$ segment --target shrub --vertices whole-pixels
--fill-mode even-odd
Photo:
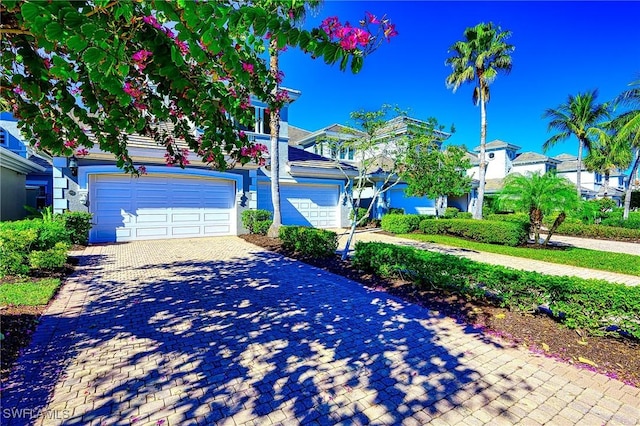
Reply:
[[[284,249],[291,251],[313,258],[320,258],[329,257],[335,254],[338,246],[338,237],[336,233],[331,231],[321,229],[299,226],[282,226],[279,231],[279,235]]]
[[[420,222],[423,218],[419,215],[390,214],[387,214],[382,217],[381,225],[383,230],[389,232],[398,234],[401,233],[409,233],[419,229]]]
[[[458,294],[467,297],[479,299],[511,309],[526,311],[538,310],[543,304],[549,309],[554,317],[570,328],[582,328],[595,335],[621,330],[636,338],[640,338],[640,287],[631,287],[599,280],[589,280],[573,277],[548,276],[536,272],[520,271],[500,266],[484,264],[450,255],[388,244],[359,242],[355,244],[354,265],[368,272],[372,272],[385,277],[393,276],[411,280],[415,285]]]
[[[367,209],[362,207],[358,207],[357,211],[356,220],[359,225],[362,225],[366,223],[366,221],[360,222],[367,214]],[[354,216],[354,210],[351,210],[349,214],[349,220],[353,222]]]
[[[70,242],[69,232],[65,228],[64,223],[60,220],[45,221],[40,219],[35,219],[31,220],[25,220],[10,222],[4,222],[0,223],[0,232],[4,233],[14,231],[20,231],[32,229],[36,231],[36,240],[31,248],[33,250],[46,250],[54,247],[57,242]]]
[[[387,214],[405,214],[405,212],[403,208],[396,208],[392,207],[388,209]]]
[[[447,207],[443,216],[443,218],[448,219],[452,219],[457,217],[459,212],[459,209],[455,207]]]
[[[510,214],[490,214],[486,216],[486,219],[490,221],[502,221],[520,223],[529,223],[530,221],[529,215],[525,213],[512,213]]]
[[[266,235],[267,231],[271,224],[272,220],[272,214],[270,211],[259,209],[255,210],[247,210],[243,211],[241,217],[243,226],[248,230],[250,234],[257,234]],[[267,226],[265,222],[269,223]]]
[[[65,212],[62,216],[64,225],[70,236],[70,242],[73,244],[79,244],[84,245],[88,244],[89,232],[92,226],[92,214],[85,212]]]
[[[557,229],[556,234],[558,234],[589,238],[597,238],[624,241],[640,241],[640,229],[631,229],[619,227],[596,225],[585,225],[581,223],[564,223]]]
[[[443,234],[461,237],[484,243],[497,244],[512,246],[517,246],[522,244],[527,241],[529,233],[526,225],[522,223],[501,221],[494,221],[484,220],[480,221],[468,219],[442,219],[440,220],[423,220],[420,224],[420,230],[426,234]]]
[[[29,264],[32,269],[42,269],[51,270],[63,267],[67,259],[67,252],[69,248],[69,244],[62,242],[58,242],[53,248],[43,251],[31,251],[28,256]]]
[[[456,218],[461,219],[472,219],[473,217],[473,213],[469,212],[459,212],[456,217]]]
[[[29,271],[28,256],[32,246],[36,243],[37,237],[37,231],[34,229],[27,229],[15,230],[2,226],[0,230],[0,276],[9,275],[26,275]]]

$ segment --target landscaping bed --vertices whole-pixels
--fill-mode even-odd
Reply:
[[[337,255],[323,260],[296,256],[282,247],[280,240],[257,235],[242,235],[246,241],[265,248],[300,260],[333,273],[344,276],[369,287],[383,290],[452,318],[461,323],[470,324],[485,334],[501,337],[514,346],[522,346],[538,354],[573,364],[580,368],[598,372],[620,380],[633,386],[640,387],[640,342],[631,339],[623,338],[584,336],[579,331],[568,329],[546,315],[521,313],[502,308],[469,301],[461,297],[427,290],[417,290],[409,282],[398,279],[384,279],[354,268],[350,261],[342,261]]]

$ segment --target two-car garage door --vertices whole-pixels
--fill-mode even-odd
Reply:
[[[235,182],[230,180],[185,177],[181,176],[142,176],[138,178],[120,175],[95,175],[90,177],[90,210],[93,214],[93,227],[90,233],[90,242],[101,242],[128,241],[149,239],[215,236],[235,234],[236,213],[235,198]]]
[[[280,188],[282,223],[286,225],[294,225],[311,226],[319,228],[336,228],[340,226],[339,209],[339,185],[331,185],[293,184],[281,183]],[[260,182],[258,189],[258,208],[272,211],[271,192],[269,182]]]

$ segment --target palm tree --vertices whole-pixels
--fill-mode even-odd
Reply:
[[[597,137],[592,145],[584,162],[587,170],[604,174],[603,197],[607,196],[609,187],[610,175],[615,170],[628,168],[631,162],[631,151],[627,142],[620,139],[615,138],[617,121],[616,120],[603,124],[603,128],[597,129],[596,133]]]
[[[566,103],[562,104],[555,109],[548,109],[544,112],[543,117],[551,120],[548,125],[548,131],[555,131],[559,132],[543,143],[543,149],[545,152],[551,147],[555,145],[559,142],[568,139],[571,135],[575,135],[579,141],[577,161],[577,176],[576,181],[578,197],[581,197],[581,179],[583,150],[592,148],[592,135],[597,134],[598,131],[596,126],[609,115],[609,108],[607,104],[599,104],[595,102],[598,95],[597,89],[590,92],[580,93],[577,96],[569,95]]]
[[[280,122],[280,111],[278,107],[270,108],[270,155],[271,177],[271,193],[273,208],[273,221],[267,233],[268,236],[274,238],[278,237],[280,228],[282,224],[280,193],[280,165],[279,144]],[[320,7],[321,1],[315,0],[303,2],[296,6],[292,6],[285,10],[283,8],[286,4],[277,0],[266,0],[267,8],[272,10],[272,13],[288,16],[295,23],[299,23],[303,21],[305,16],[307,7],[313,11]],[[272,98],[275,99],[280,89],[279,81],[280,81],[279,55],[278,40],[274,37],[269,40],[269,50],[270,73],[273,80],[276,83],[272,92]]]
[[[623,219],[627,220],[629,216],[632,188],[632,184],[640,164],[640,81],[638,81],[630,84],[636,86],[624,92],[616,98],[615,103],[621,105],[629,105],[632,109],[619,116],[615,121],[617,123],[616,127],[617,131],[615,139],[622,143],[626,143],[631,148],[633,160],[633,165],[627,182],[627,186],[624,207]]]
[[[542,174],[537,172],[526,176],[516,173],[508,175],[505,179],[503,188],[498,195],[498,201],[502,209],[512,209],[516,211],[523,211],[529,214],[531,230],[534,235],[534,241],[536,245],[540,245],[540,232],[544,216],[559,210],[559,214],[552,226],[548,231],[547,236],[543,244],[547,245],[552,235],[566,218],[566,211],[576,208],[578,201],[573,184],[568,179],[558,176],[553,172]]]
[[[444,62],[452,67],[452,72],[446,79],[446,85],[455,92],[463,83],[475,83],[472,100],[476,106],[480,105],[481,123],[479,163],[479,182],[477,204],[473,218],[482,220],[482,213],[487,162],[485,157],[487,124],[486,115],[486,104],[490,99],[490,92],[489,87],[500,72],[509,73],[512,66],[511,53],[515,50],[514,46],[505,42],[511,35],[511,31],[504,31],[490,23],[481,23],[464,31],[465,40],[457,42],[449,48],[449,52],[454,54]]]

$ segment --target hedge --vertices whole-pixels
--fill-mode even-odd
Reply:
[[[556,234],[589,238],[595,238],[625,241],[640,241],[640,229],[633,229],[617,227],[597,225],[587,225],[579,223],[564,223],[557,229]]]
[[[456,236],[465,238],[484,243],[507,245],[515,247],[526,242],[528,238],[528,226],[522,223],[501,221],[478,220],[464,219],[443,219],[439,220],[423,220],[420,224],[420,230],[426,234],[440,234]]]
[[[338,237],[336,233],[331,231],[321,229],[299,226],[281,226],[279,232],[279,237],[285,250],[291,251],[313,258],[326,258],[334,255],[338,246]]]
[[[248,230],[250,234],[255,234],[266,235],[268,230],[272,223],[272,214],[270,211],[259,209],[255,210],[247,210],[243,211],[241,217],[243,226]]]
[[[69,233],[70,242],[73,244],[87,245],[89,238],[89,232],[92,226],[92,214],[85,212],[66,212],[61,216],[66,229]]]
[[[359,242],[355,244],[354,267],[385,277],[400,277],[411,280],[418,287],[453,293],[511,309],[530,312],[539,311],[547,313],[570,328],[584,329],[594,335],[602,335],[617,332],[640,339],[640,287],[631,287],[600,280],[587,280],[575,277],[544,275],[536,272],[520,271],[500,266],[484,264],[451,255],[420,250],[414,248],[382,243],[369,243]]]
[[[408,233],[418,230],[420,223],[424,218],[423,216],[414,214],[407,215],[403,214],[387,214],[382,217],[381,226],[383,230],[389,232],[397,234]]]
[[[502,221],[518,223],[529,223],[530,221],[529,215],[525,213],[498,214],[492,213],[494,214],[488,214],[484,219],[491,221]]]

